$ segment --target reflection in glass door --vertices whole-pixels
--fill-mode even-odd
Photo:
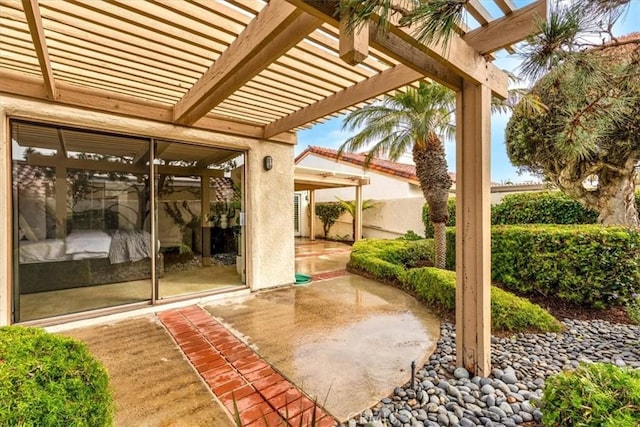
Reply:
[[[243,237],[242,228],[244,160],[243,154],[223,149],[158,140],[154,142],[156,157],[154,168],[156,188],[155,202],[158,250],[156,265],[156,275],[158,280],[157,297],[161,299],[183,295],[221,290],[244,285]]]
[[[151,191],[147,161],[150,141],[146,139],[17,121],[11,121],[14,228],[14,322],[25,321],[151,300],[151,238],[149,226],[150,211],[149,198]]]

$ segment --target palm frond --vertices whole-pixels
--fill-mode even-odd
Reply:
[[[404,16],[410,13],[410,9],[415,2],[411,0],[340,0],[340,14],[347,14],[347,29],[354,30],[361,26],[375,16],[378,20],[379,25],[378,28],[383,31],[387,29],[393,15],[397,15]]]
[[[339,156],[345,151],[353,152],[367,149],[365,160],[367,165],[375,157],[384,155],[393,160],[397,160],[403,155],[411,151],[414,145],[421,141],[426,140],[425,136],[434,133],[444,138],[451,138],[455,131],[452,115],[455,107],[455,93],[439,84],[420,82],[417,88],[409,87],[404,91],[385,97],[380,103],[368,105],[349,114],[343,122],[343,129],[352,130],[359,129],[358,133],[344,142],[338,150]]]
[[[439,44],[446,50],[450,40],[457,28],[461,27],[463,16],[464,6],[468,0],[432,0],[428,1],[421,1],[406,15],[400,19],[400,25],[405,25],[416,28],[414,32],[414,37],[419,41],[427,45],[435,45]]]

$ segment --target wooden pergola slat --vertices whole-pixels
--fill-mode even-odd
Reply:
[[[274,122],[265,127],[265,138],[269,138],[282,132],[302,125],[306,123],[311,122],[332,112],[343,109],[410,83],[423,77],[421,73],[403,65],[397,66],[324,99]]]
[[[245,29],[232,44],[205,73],[184,98],[174,106],[174,122],[182,124],[192,124],[222,101],[229,95],[287,51],[320,25],[320,21],[304,13],[282,0],[272,0]]]

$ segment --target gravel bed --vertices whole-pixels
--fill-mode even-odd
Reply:
[[[567,329],[561,333],[537,334],[520,334],[507,338],[492,338],[492,373],[490,377],[471,377],[466,370],[455,366],[455,329],[452,323],[443,323],[441,327],[441,337],[429,362],[416,372],[415,385],[406,384],[402,387],[397,387],[391,397],[385,398],[372,409],[368,409],[346,423],[348,427],[362,426],[377,427],[387,426],[400,427],[443,426],[514,426],[525,422],[542,420],[542,413],[536,406],[540,401],[545,378],[560,371],[575,368],[581,362],[604,362],[625,366],[640,368],[640,326],[610,323],[602,320],[583,321],[566,319],[563,323]]]

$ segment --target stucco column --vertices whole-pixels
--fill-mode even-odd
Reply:
[[[309,226],[310,240],[315,241],[316,228],[315,203],[315,190],[311,189],[313,190],[309,190],[309,199],[310,219]]]
[[[362,240],[362,186],[358,184],[355,188],[355,205],[354,214],[355,230],[354,241]]]
[[[457,153],[456,208],[456,334],[457,364],[478,375],[485,376],[489,374],[491,369],[490,338],[491,333],[490,322],[491,239],[490,218],[490,140],[491,92],[489,88],[483,85],[477,86],[465,81],[462,90],[457,93],[456,140]]]

